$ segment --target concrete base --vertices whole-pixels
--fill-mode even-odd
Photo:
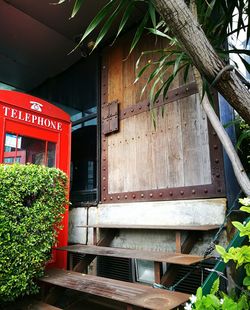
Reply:
[[[92,229],[88,229],[78,226],[89,224],[89,225],[98,224],[109,224],[126,225],[130,224],[145,225],[189,225],[193,224],[200,225],[219,225],[223,223],[226,209],[226,199],[222,198],[218,199],[209,199],[173,201],[147,202],[124,203],[114,204],[100,204],[96,207],[90,207],[87,213],[87,208],[75,208],[70,211],[69,226],[69,242],[76,243],[92,243]],[[117,247],[144,248],[155,250],[174,250],[175,244],[173,232],[161,231],[149,231],[121,230],[119,236],[115,238],[112,245]]]
[[[90,208],[89,219],[89,224],[111,224],[126,225],[130,224],[139,225],[189,225],[194,224],[198,225],[221,224],[224,220],[226,205],[226,199],[222,198],[220,199],[211,199],[167,201],[151,202],[120,203],[99,205],[97,208]]]

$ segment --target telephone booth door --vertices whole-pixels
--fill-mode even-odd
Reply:
[[[8,164],[17,163],[23,164],[30,163],[59,168],[69,176],[70,163],[71,129],[70,116],[60,109],[41,99],[25,94],[12,91],[0,90],[0,162]],[[52,250],[52,259],[49,266],[53,266],[66,269],[67,265],[67,252]],[[62,221],[63,229],[59,233],[57,246],[66,246],[68,238],[68,210],[66,210]]]

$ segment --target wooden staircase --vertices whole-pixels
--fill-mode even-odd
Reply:
[[[70,271],[51,269],[47,271],[44,277],[40,280],[42,285],[47,284],[80,292],[89,295],[103,298],[107,301],[110,300],[117,301],[128,310],[135,309],[150,309],[154,310],[167,309],[174,309],[189,299],[189,294],[150,287],[142,284],[125,282],[86,274],[88,265],[98,256],[148,260],[154,262],[155,270],[155,283],[163,283],[166,279],[166,275],[161,275],[161,263],[165,262],[173,266],[184,265],[189,266],[201,262],[204,258],[200,256],[181,253],[182,249],[189,253],[191,243],[189,239],[189,245],[183,248],[183,244],[181,244],[181,232],[186,231],[190,231],[192,236],[197,236],[202,231],[211,231],[220,227],[213,225],[199,226],[195,225],[187,226],[154,226],[132,225],[121,226],[115,225],[96,225],[87,227],[93,229],[93,234],[96,245],[73,245],[56,249],[63,251],[69,252]],[[176,253],[171,253],[108,247],[108,245],[119,229],[157,229],[174,230],[176,234]],[[72,256],[77,253],[83,257],[79,263],[75,266],[73,264]],[[97,229],[103,229],[106,233],[106,237],[97,241]],[[170,274],[172,272],[170,267]]]

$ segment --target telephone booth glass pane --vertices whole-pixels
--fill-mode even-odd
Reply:
[[[26,163],[30,163],[52,167],[55,167],[56,143],[49,142],[42,140],[24,136],[17,135],[6,133],[5,142],[4,163],[8,164],[17,163],[25,164]]]
[[[26,163],[31,163],[39,165],[45,165],[46,155],[45,157],[46,151],[46,142],[44,141],[28,137],[22,137],[21,147],[21,151],[22,150],[26,152]]]
[[[56,163],[55,161],[56,149],[56,144],[52,142],[48,142],[47,159],[47,166],[50,167],[55,167]]]

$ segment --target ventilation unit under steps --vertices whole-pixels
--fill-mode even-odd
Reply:
[[[213,269],[216,263],[216,259],[209,259],[207,260],[194,266],[178,266],[177,276],[176,276],[175,280],[172,284],[173,287],[174,285],[175,291],[191,294],[195,294],[199,286],[202,286],[202,282],[203,283],[210,272],[210,271],[206,269]],[[221,278],[221,289],[225,288],[225,282],[224,284]]]
[[[110,278],[123,281],[129,282],[133,282],[134,276],[134,268],[133,261],[130,259],[125,258],[107,257],[103,257],[101,256],[97,258],[97,274],[98,276]]]

